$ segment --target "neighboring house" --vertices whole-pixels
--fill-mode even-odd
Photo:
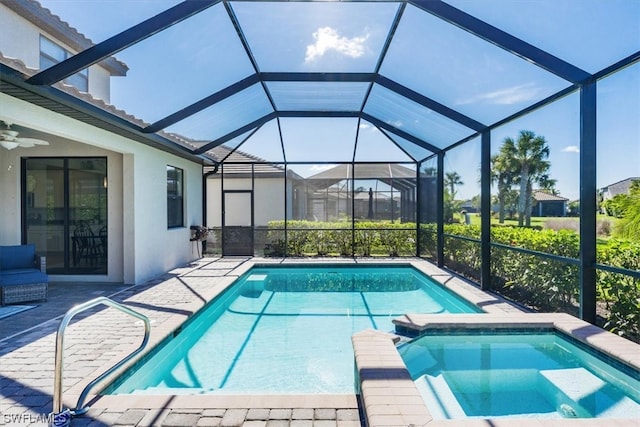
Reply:
[[[472,200],[465,200],[467,201],[463,201],[460,205],[460,211],[464,211],[468,213],[477,213],[478,211],[477,207],[475,206],[474,205]]]
[[[68,24],[32,0],[0,0],[0,28],[4,36],[0,38],[0,132],[18,132],[19,137],[44,140],[49,144],[26,147],[0,144],[0,245],[35,243],[38,253],[47,256],[47,269],[52,281],[85,281],[138,283],[196,258],[190,240],[190,226],[202,224],[202,169],[207,160],[179,148],[189,143],[169,134],[149,136],[108,124],[123,120],[142,126],[144,122],[110,105],[110,78],[126,78],[127,66],[111,56],[55,84],[43,95],[23,84],[25,79],[89,46],[93,43]]]
[[[532,193],[533,200],[532,211],[532,216],[545,217],[562,217],[566,216],[568,203],[569,199],[540,190],[534,190]]]
[[[276,163],[271,163],[250,154],[221,145],[207,153],[217,161],[225,161],[220,167],[204,167],[205,183],[206,211],[205,218],[207,227],[225,231],[221,242],[210,242],[214,244],[221,244],[222,255],[253,255],[255,250],[264,248],[265,235],[256,230],[266,230],[270,221],[285,220],[285,197],[287,198],[286,209],[286,217],[290,219],[306,214],[307,195],[302,178],[291,170],[286,171],[286,181],[284,166]],[[286,184],[286,192],[281,191]]]
[[[399,164],[358,164],[353,175],[351,164],[342,164],[306,178],[306,181],[316,189],[312,197],[321,208],[324,218],[320,215],[315,215],[315,219],[327,221],[340,219],[341,212],[350,217],[353,209],[353,218],[397,221],[406,222],[415,222],[417,187],[417,180],[416,171]],[[365,189],[360,194],[356,194],[352,209],[349,193],[353,187]]]
[[[622,194],[629,195],[632,183],[636,181],[640,181],[640,177],[632,177],[625,179],[609,185],[600,189],[600,193],[602,198],[602,201],[606,200],[611,199],[617,195]]]
[[[267,242],[267,227],[270,221],[296,220],[317,221],[339,221],[352,216],[356,219],[415,221],[416,185],[416,170],[397,164],[375,164],[357,165],[354,178],[351,164],[341,164],[311,176],[304,178],[289,168],[286,172],[283,164],[269,162],[239,150],[233,150],[221,144],[209,153],[217,161],[225,160],[220,167],[205,167],[206,203],[206,226],[215,230],[222,230],[220,243],[216,236],[208,240],[214,251],[220,249],[223,255],[251,255],[262,250]]]

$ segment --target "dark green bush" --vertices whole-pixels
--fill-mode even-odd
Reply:
[[[630,276],[598,269],[597,298],[605,307],[606,312],[602,314],[606,317],[605,328],[634,340],[640,343],[640,279]],[[611,239],[607,246],[601,248],[598,252],[598,263],[620,267],[631,270],[640,271],[640,244]]]
[[[361,256],[379,255],[384,256],[415,256],[416,228],[415,223],[395,223],[383,221],[359,222],[355,223],[355,231],[351,227],[351,222],[346,221],[334,222],[321,222],[296,220],[287,222],[286,255],[291,256],[350,256],[354,255]],[[272,237],[284,230],[285,221],[270,221],[268,226]],[[273,256],[283,256],[280,252],[272,252]],[[351,244],[355,237],[354,245]]]

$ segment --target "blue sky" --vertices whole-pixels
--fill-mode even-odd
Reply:
[[[406,9],[380,73],[484,124],[492,123],[568,86],[566,81],[411,6]],[[218,5],[115,55],[131,67],[127,77],[112,79],[112,104],[151,123],[254,72],[222,5]],[[391,3],[237,3],[231,3],[261,71],[373,71],[398,4]],[[593,73],[640,49],[640,3],[636,0],[585,1],[581,0],[450,0],[451,4]],[[640,65],[636,65],[598,83],[598,187],[633,176],[640,176]],[[316,161],[350,160],[353,153],[353,135],[359,131],[358,160],[402,160],[405,156],[367,122],[357,128],[357,120],[282,119],[283,132],[289,160]],[[575,94],[492,131],[492,151],[496,152],[506,136],[516,137],[520,129],[529,129],[546,138],[551,149],[552,175],[562,196],[575,200],[579,193],[579,96]],[[41,0],[43,4],[97,43],[179,2],[155,0]],[[254,89],[233,98],[169,129],[194,138],[212,139],[264,114],[270,108],[263,95]],[[467,131],[426,109],[411,116],[412,106],[378,90],[379,99],[364,110],[387,115],[391,123],[439,145],[459,139]],[[320,86],[300,96],[301,86],[281,84],[276,102],[291,105],[310,100],[313,106],[348,104],[350,96],[361,92],[363,88],[345,84],[336,89]],[[449,153],[444,166],[461,174],[464,185],[458,189],[460,197],[469,198],[479,193],[478,170],[479,143],[470,144]],[[282,160],[277,128],[270,122],[242,148],[269,160]],[[304,174],[320,170],[309,166]]]

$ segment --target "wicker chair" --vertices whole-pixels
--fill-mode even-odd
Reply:
[[[7,246],[0,246],[0,305],[12,304],[31,301],[42,300],[46,300],[48,291],[48,275],[39,269],[46,267],[46,262],[38,257],[36,257],[34,244],[27,245]]]

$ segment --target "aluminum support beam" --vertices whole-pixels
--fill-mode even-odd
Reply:
[[[487,290],[491,289],[491,136],[490,131],[486,130],[481,135],[481,206],[480,210],[481,214],[481,279],[480,283],[483,290]]]
[[[219,91],[204,98],[166,117],[144,128],[142,132],[149,133],[154,133],[172,125],[211,106],[216,103],[236,94],[249,87],[259,82],[258,75],[252,75]]]
[[[440,151],[437,155],[437,177],[436,188],[438,208],[437,211],[437,265],[442,268],[444,265],[444,157],[445,153]]]
[[[434,153],[438,153],[443,151],[442,149],[437,147],[422,140],[400,129],[366,113],[362,113],[361,117],[379,128],[384,129],[405,139],[417,145]]]
[[[272,112],[230,133],[224,136],[206,144],[195,151],[195,153],[201,154],[206,152],[242,134],[262,125],[276,117],[276,113]]]
[[[597,112],[596,93],[596,82],[591,82],[581,87],[580,92],[580,318],[592,324],[596,324],[596,211],[597,207],[596,200],[597,185],[596,180],[596,152],[597,148],[596,127]]]
[[[410,0],[409,2],[415,6],[495,45],[566,80],[576,84],[586,81],[591,77],[589,73],[516,37],[497,28],[440,0]]]
[[[421,174],[422,162],[416,162],[416,177],[415,200],[415,209],[416,221],[415,219],[416,227],[416,257],[421,257],[422,247],[422,233],[423,233],[421,225],[421,203],[419,202],[421,193]]]
[[[375,83],[380,84],[380,85],[435,112],[466,127],[479,132],[487,128],[487,126],[467,116],[441,104],[423,95],[393,81],[385,77],[377,76]]]
[[[51,85],[66,78],[131,46],[218,3],[221,0],[201,0],[197,1],[185,1],[114,36],[83,51],[29,78],[27,82],[34,85]]]
[[[376,77],[376,73],[360,73],[338,72],[261,72],[259,75],[261,80],[267,82],[271,81],[276,82],[373,82]]]

